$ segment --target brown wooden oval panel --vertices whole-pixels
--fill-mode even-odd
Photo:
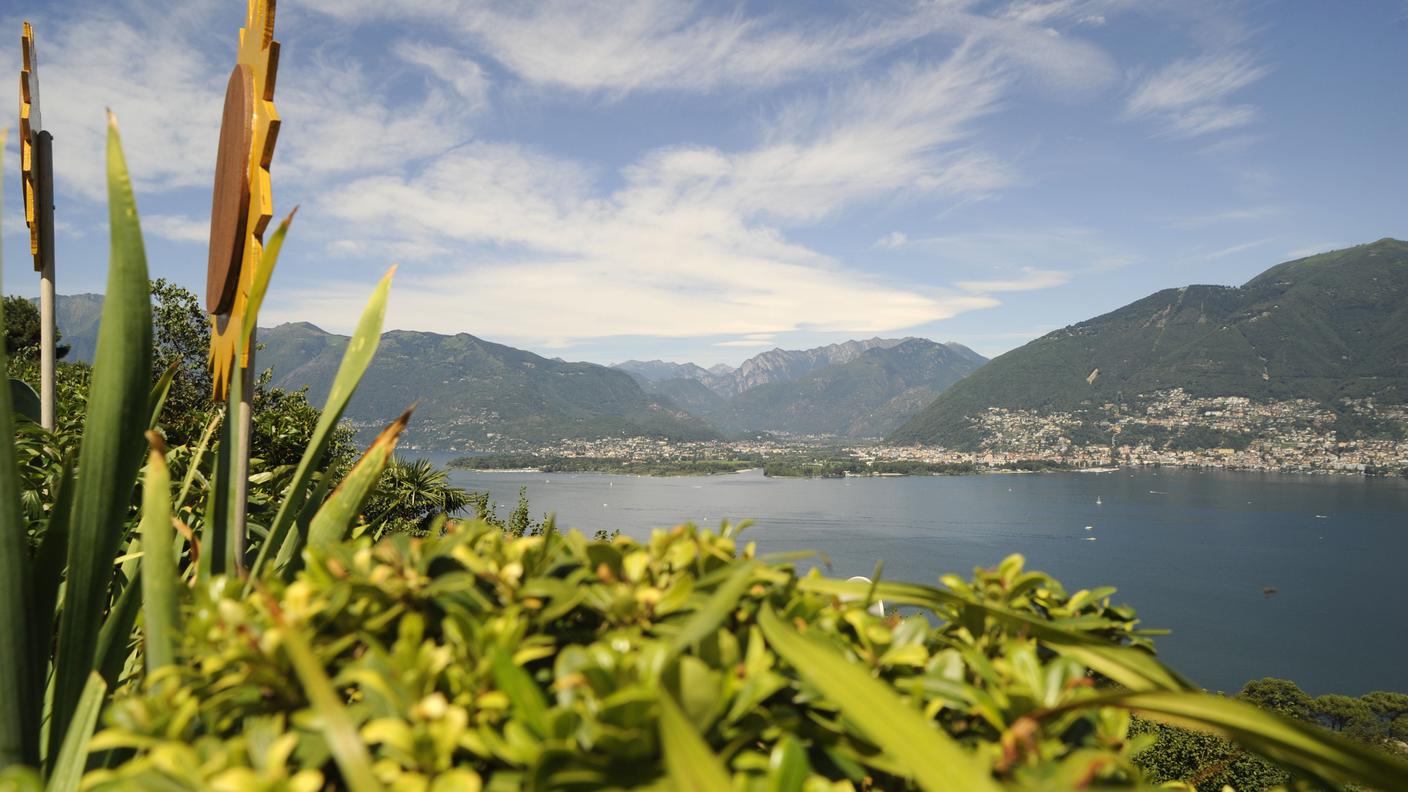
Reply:
[[[248,176],[253,133],[254,85],[252,70],[246,65],[238,64],[231,73],[227,87],[217,157],[212,204],[206,295],[207,311],[212,314],[226,314],[233,307],[245,241],[246,221],[250,192]]]

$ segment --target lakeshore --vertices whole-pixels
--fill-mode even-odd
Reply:
[[[1066,471],[1100,473],[1129,469],[1179,469],[1385,477],[1401,477],[1408,474],[1408,444],[1378,453],[1373,464],[1332,450],[1317,454],[1247,456],[1220,449],[1165,451],[1137,448],[1114,453],[1107,449],[962,452],[927,446],[850,445],[828,444],[828,438],[781,440],[671,442],[664,439],[639,437],[586,441],[564,441],[511,453],[452,454],[445,452],[428,454],[451,468],[489,472],[585,472],[648,476],[689,476],[729,474],[756,469],[775,478],[832,478],[882,476],[939,476]]]

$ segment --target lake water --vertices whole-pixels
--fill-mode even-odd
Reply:
[[[975,565],[991,566],[1011,552],[1023,553],[1030,567],[1054,574],[1069,590],[1104,585],[1119,587],[1115,601],[1136,607],[1146,627],[1170,628],[1174,634],[1156,640],[1162,659],[1210,690],[1236,691],[1249,679],[1271,676],[1293,679],[1310,692],[1360,694],[1375,689],[1408,690],[1408,480],[1159,469],[1118,472],[810,480],[766,478],[755,472],[721,476],[652,478],[621,475],[453,472],[455,483],[475,491],[489,491],[505,516],[524,485],[535,514],[554,512],[563,528],[619,530],[636,538],[686,520],[714,526],[722,519],[755,519],[745,536],[766,551],[813,549],[826,553],[837,576],[870,575],[877,560],[883,560],[885,579],[935,583],[941,573],[969,574]]]

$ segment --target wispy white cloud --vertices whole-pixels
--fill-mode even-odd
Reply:
[[[747,335],[741,338],[727,340],[716,342],[713,346],[735,348],[762,348],[775,346],[777,342],[775,334],[766,333]]]
[[[415,177],[363,180],[329,196],[321,209],[352,225],[399,229],[409,239],[443,240],[447,246],[477,252],[436,258],[404,277],[389,319],[394,326],[451,332],[467,329],[496,338],[543,344],[612,336],[649,335],[668,337],[772,334],[803,329],[820,331],[889,332],[997,304],[989,298],[878,280],[785,240],[775,229],[751,223],[745,214],[708,193],[661,189],[659,182],[629,185],[618,193],[597,198],[584,171],[572,163],[513,146],[471,145],[439,158]],[[286,292],[281,315],[334,324],[353,314],[362,289],[349,287],[346,293],[320,288],[317,294]]]
[[[140,220],[143,232],[173,241],[206,244],[210,241],[209,218],[195,219],[180,215],[152,214],[142,216]]]
[[[923,237],[910,237],[907,248],[929,252],[947,267],[986,268],[1003,272],[1017,265],[1064,272],[1073,275],[1113,270],[1134,262],[1138,258],[1093,228],[1084,226],[1053,226],[1049,227],[1024,227],[1017,230],[997,229],[975,230]]]
[[[484,109],[488,105],[490,81],[484,70],[478,63],[452,48],[419,41],[401,40],[394,45],[393,52],[404,61],[424,68],[434,77],[450,85],[462,100],[468,103],[467,109],[473,112]]]
[[[1169,225],[1173,228],[1185,230],[1195,229],[1224,224],[1249,222],[1269,219],[1283,215],[1286,210],[1281,206],[1266,204],[1242,207],[1235,207],[1213,212],[1184,217],[1173,220]]]
[[[119,120],[130,171],[139,193],[208,185],[213,167],[225,81],[203,49],[192,46],[181,23],[186,9],[166,21],[171,35],[158,36],[115,11],[96,8],[57,25],[44,18],[36,20],[39,43],[42,110],[45,127],[56,132],[55,182],[60,191],[95,201],[106,200],[106,182],[104,158],[106,130],[104,107],[112,108]],[[228,52],[236,46],[231,39]]]
[[[898,231],[892,231],[876,240],[873,246],[880,249],[892,250],[901,248],[905,246],[908,240],[907,236],[904,232]]]
[[[1213,251],[1204,255],[1203,258],[1207,260],[1214,260],[1233,255],[1270,244],[1279,240],[1275,237],[1267,237],[1269,238],[1260,239],[1233,245]]]
[[[1040,290],[1057,287],[1067,283],[1072,279],[1068,273],[1054,270],[1044,270],[1031,267],[1021,267],[1019,277],[1002,279],[958,281],[958,287],[967,291],[980,294]]]
[[[1192,137],[1243,126],[1257,119],[1257,108],[1248,104],[1232,104],[1227,101],[1230,96],[1265,77],[1270,70],[1245,53],[1232,52],[1179,60],[1166,66],[1144,79],[1127,100],[1124,114],[1131,118],[1151,118],[1160,122],[1166,134],[1183,137]]]
[[[844,73],[898,47],[934,36],[956,41],[977,40],[1004,50],[1013,63],[1025,66],[1035,79],[1064,90],[1086,90],[1106,83],[1115,76],[1112,60],[1093,45],[1042,25],[1034,15],[987,15],[976,11],[970,3],[945,1],[869,7],[863,13],[837,17],[783,13],[752,15],[696,0],[552,0],[533,4],[492,0],[438,0],[408,8],[395,7],[394,14],[435,21],[442,35],[479,50],[531,85],[618,96],[641,91],[712,92],[723,88],[766,89],[812,75]],[[393,8],[375,0],[309,0],[307,6],[352,24],[389,17]]]
[[[352,181],[318,199],[319,210],[355,229],[367,229],[369,238],[342,237],[343,249],[425,256],[424,266],[394,317],[421,329],[456,329],[468,322],[485,335],[538,343],[622,335],[689,336],[767,334],[792,331],[890,332],[998,304],[990,297],[877,278],[788,240],[782,228],[809,225],[853,204],[903,192],[959,194],[1000,183],[969,143],[974,121],[992,112],[1008,80],[991,53],[967,46],[945,61],[923,67],[905,66],[809,102],[786,105],[756,147],[731,153],[710,147],[673,147],[650,152],[621,172],[622,186],[603,194],[590,167],[523,146],[475,142],[451,150],[404,174],[392,173]],[[321,292],[301,303],[344,317],[346,309]],[[454,310],[467,293],[475,295],[473,316]]]

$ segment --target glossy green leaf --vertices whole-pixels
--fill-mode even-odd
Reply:
[[[314,431],[296,470],[293,479],[285,493],[269,532],[250,571],[250,581],[257,580],[267,563],[275,557],[286,540],[289,529],[302,508],[309,483],[321,462],[332,439],[333,432],[361,378],[369,365],[379,342],[390,286],[396,269],[394,265],[384,276],[372,294],[346,350]]]
[[[514,663],[510,652],[502,649],[495,652],[492,663],[492,675],[496,686],[505,693],[514,709],[514,713],[540,738],[547,736],[547,703],[540,689],[527,672]]]
[[[14,446],[9,440],[15,437],[15,412],[11,388],[0,394],[0,433],[7,441],[0,444],[0,634],[10,638],[0,641],[0,691],[7,691],[0,695],[0,770],[18,763],[37,764],[39,704],[36,690],[42,690],[43,669],[31,668],[32,653],[21,636],[33,635],[30,581],[31,570],[26,525],[20,508],[21,486]],[[0,363],[9,369],[5,350],[0,347]],[[5,132],[0,130],[0,153],[4,148]],[[0,310],[0,328],[5,323]]]
[[[99,674],[91,672],[83,688],[57,757],[53,763],[46,792],[78,792],[88,757],[88,747],[98,720],[105,698],[107,685]]]
[[[770,755],[767,780],[768,792],[803,792],[803,788],[810,771],[805,749],[795,737],[788,735],[778,741]]]
[[[135,203],[115,120],[109,116],[107,145],[111,257],[84,426],[70,535],[65,602],[59,627],[50,734],[51,756],[62,740],[84,684],[94,666],[102,613],[105,609],[113,566],[140,463],[143,434],[150,416],[148,400],[152,350],[150,297],[145,254]]]
[[[9,378],[10,398],[15,415],[26,418],[36,423],[41,421],[41,406],[40,397],[28,383],[15,378]]]
[[[659,726],[662,751],[671,788],[685,792],[728,792],[731,788],[728,772],[670,695],[662,690],[658,697],[660,711]]]
[[[883,749],[889,758],[903,766],[919,785],[930,792],[961,789],[976,792],[994,792],[999,788],[984,767],[955,741],[919,712],[900,699],[889,685],[875,678],[862,667],[848,660],[826,643],[800,633],[780,620],[767,606],[758,611],[758,623],[769,645],[803,678],[835,703],[846,718],[857,726],[865,737]]]
[[[146,667],[149,674],[174,662],[179,630],[178,613],[178,572],[171,513],[170,475],[166,464],[161,437],[154,432],[147,432],[147,438],[151,446],[143,486],[140,532],[143,551],[142,584]]]

